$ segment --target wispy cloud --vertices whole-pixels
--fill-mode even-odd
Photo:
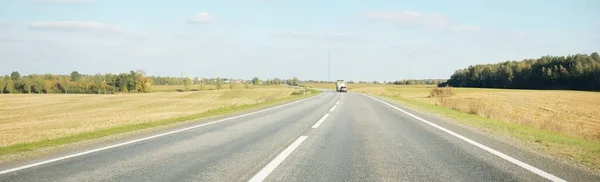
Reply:
[[[102,33],[120,33],[125,31],[121,27],[107,25],[103,23],[95,21],[54,21],[52,22],[37,22],[31,23],[29,27],[30,29],[39,30],[57,31],[72,32],[81,32]]]
[[[70,3],[91,3],[94,1],[92,0],[31,0],[32,2],[41,3],[61,3],[65,4]]]
[[[342,32],[330,33],[317,34],[313,33],[291,32],[281,32],[283,33],[279,33],[275,34],[275,36],[280,37],[296,39],[313,40],[319,41],[340,42],[367,42],[367,40],[363,38],[347,33]]]
[[[363,15],[363,18],[368,21],[379,22],[386,22],[395,23],[403,26],[412,27],[416,27],[423,28],[421,27],[430,28],[445,28],[451,25],[451,22],[445,17],[438,13],[424,13],[417,11],[374,11],[372,12],[368,12]]]
[[[210,14],[206,12],[199,12],[199,13],[195,15],[195,16],[188,20],[188,23],[212,23],[216,22],[216,19]]]
[[[448,18],[439,13],[427,13],[416,11],[374,11],[365,13],[360,17],[364,20],[372,22],[385,22],[397,24],[405,27],[414,28],[422,28],[444,30],[470,33],[479,32],[483,30],[481,27],[474,25],[461,24],[457,24],[452,21]]]
[[[478,32],[482,31],[482,28],[478,26],[472,25],[456,25],[458,26],[454,26],[453,30],[455,31],[462,32]]]

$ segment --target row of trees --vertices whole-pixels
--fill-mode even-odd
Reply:
[[[146,77],[144,72],[140,70],[138,71],[130,71],[129,73],[113,74],[105,74],[87,75],[81,74],[76,71],[73,72],[69,75],[55,75],[51,74],[39,75],[32,75],[22,76],[17,72],[12,72],[10,76],[0,77],[0,93],[58,93],[78,93],[99,94],[123,92],[123,93],[134,92],[149,92],[152,85],[152,79]]]
[[[584,90],[591,90],[596,91],[600,90],[600,55],[596,52],[589,55],[583,54],[579,54],[567,56],[545,56],[538,59],[528,59],[520,61],[509,61],[496,64],[479,65],[471,66],[465,69],[461,69],[456,71],[447,82],[441,84],[438,86],[473,87],[496,88],[538,89],[561,89]]]
[[[410,79],[406,80],[400,80],[392,82],[388,82],[388,84],[399,85],[437,85],[443,83],[447,81],[446,79]]]
[[[287,84],[293,86],[299,86],[300,81],[295,77],[292,79],[284,80],[277,78],[264,80],[260,80],[257,76],[248,81],[237,79],[212,78],[209,79],[205,78],[198,79],[200,78],[196,77],[192,79],[188,77],[183,78],[167,77],[161,77],[161,79],[169,80],[173,80],[177,79],[181,82],[185,89],[184,91],[188,91],[191,85],[196,84],[200,86],[200,90],[204,90],[204,85],[215,85],[216,90],[222,89],[224,83],[229,85],[229,89],[233,89],[235,84],[244,84],[244,88],[251,88],[248,84],[257,85],[272,85]],[[177,82],[169,82],[172,83],[179,83]],[[153,77],[156,78],[158,77]]]
[[[153,84],[158,85],[182,85],[184,84],[183,79],[182,79],[179,77],[169,77],[153,76],[148,77],[152,80]]]
[[[189,78],[189,84],[209,84],[213,85],[218,83],[216,82],[227,83],[233,82],[240,83],[247,83],[256,85],[263,84],[272,85],[287,84],[294,85],[298,85],[299,80],[296,78],[285,80],[277,78],[262,80],[256,77],[249,81],[240,80],[223,78],[200,78],[197,77],[193,78]],[[185,85],[186,78],[176,77],[169,77],[153,76],[148,77],[153,81],[153,84],[158,85]]]

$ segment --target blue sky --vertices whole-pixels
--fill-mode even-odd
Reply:
[[[600,7],[600,1],[586,0],[473,1],[469,0],[437,1],[414,1],[386,0],[370,1],[342,0],[328,1],[306,0],[302,1],[280,0],[167,1],[131,0],[0,0],[0,63],[0,74],[8,74],[14,70],[24,74],[45,73],[67,74],[74,70],[87,74],[124,72],[141,69],[152,75],[173,76],[184,75],[193,77],[274,78],[288,78],[296,76],[302,79],[328,80],[327,55],[331,51],[332,59],[331,80],[391,80],[421,78],[447,78],[457,69],[471,65],[539,57],[545,55],[565,55],[600,51],[600,14],[595,7]]]

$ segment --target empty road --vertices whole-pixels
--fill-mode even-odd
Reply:
[[[98,146],[80,148],[40,157],[32,161],[8,163],[0,166],[0,181],[203,181],[404,181],[600,181],[599,176],[517,148],[444,120],[362,94],[325,92],[314,97],[268,109],[228,118],[194,124]]]

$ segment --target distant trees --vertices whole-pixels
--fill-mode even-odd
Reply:
[[[561,89],[584,90],[592,90],[596,91],[600,90],[600,56],[595,52],[589,55],[580,54],[565,56],[546,56],[536,59],[528,59],[520,61],[508,61],[495,64],[477,65],[462,69],[456,71],[447,82],[440,84],[440,86],[469,87],[500,88],[535,89]]]
[[[273,79],[269,81],[268,80],[268,84],[270,84],[277,85],[282,84],[282,80],[278,78],[275,78]]]
[[[81,79],[81,74],[79,72],[75,71],[74,71],[69,75],[71,76],[71,80],[74,81],[79,81],[80,77]]]
[[[392,82],[388,82],[388,84],[401,85],[437,85],[441,83],[443,83],[447,81],[446,79],[408,79],[406,80],[400,80]]]
[[[221,87],[222,81],[220,78],[216,78],[215,85],[216,83],[216,88],[217,90],[221,89],[222,85]]]
[[[293,86],[298,86],[299,84],[299,79],[297,77],[293,77],[293,79],[289,80],[288,81],[288,85]]]
[[[13,82],[19,80],[20,78],[21,77],[19,72],[13,71],[10,76]]]
[[[10,94],[10,93],[14,92],[14,83],[12,79],[8,78],[6,79],[4,80],[6,80],[6,84],[4,90]]]
[[[3,94],[6,86],[6,81],[4,77],[0,77],[0,94]]]
[[[140,93],[141,92],[149,92],[152,85],[153,81],[152,79],[147,77],[145,72],[143,70],[140,70],[136,71],[136,92]],[[104,85],[102,81],[101,80],[97,80],[97,83],[100,90]]]
[[[185,91],[188,91],[189,89],[190,84],[191,86],[192,81],[189,77],[187,77],[183,79],[184,87],[185,87]]]
[[[158,85],[182,85],[184,84],[183,81],[184,80],[179,77],[169,77],[153,76],[148,77],[151,79],[153,84]]]
[[[4,86],[0,90],[3,93],[51,93],[78,93],[97,94],[123,92],[149,92],[152,85],[152,79],[146,77],[144,72],[140,70],[136,72],[122,73],[117,75],[109,74],[104,75],[100,74],[92,75],[87,75],[81,74],[75,71],[68,75],[54,75],[50,74],[42,75],[33,75],[21,76],[18,72],[14,72],[9,76],[0,79],[0,83],[4,82]]]
[[[260,82],[259,78],[255,77],[252,79],[252,84],[255,85],[259,85],[260,83]]]

